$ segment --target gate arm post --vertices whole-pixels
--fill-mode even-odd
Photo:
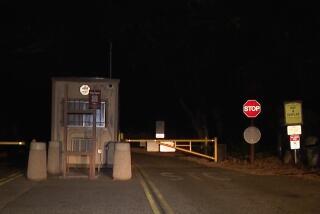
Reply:
[[[215,162],[219,161],[218,160],[218,140],[216,136],[214,139],[214,147],[215,149],[214,150]]]

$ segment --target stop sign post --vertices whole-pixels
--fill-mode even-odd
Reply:
[[[251,119],[251,126],[254,127],[254,118],[256,118],[261,112],[261,107],[260,103],[256,100],[250,99],[252,100],[247,100],[243,105],[243,112],[247,117]],[[250,144],[250,163],[253,163],[254,159],[254,144]]]

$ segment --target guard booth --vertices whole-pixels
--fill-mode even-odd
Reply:
[[[66,176],[70,168],[89,168],[89,177],[94,178],[96,168],[104,167],[107,163],[107,147],[108,143],[116,141],[118,134],[118,117],[119,79],[92,78],[52,78],[52,109],[51,142],[59,142],[60,156],[59,160],[63,176]]]

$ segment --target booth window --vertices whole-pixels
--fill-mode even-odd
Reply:
[[[67,123],[69,127],[92,127],[93,123],[93,114],[89,113],[89,103],[88,101],[80,100],[69,100],[67,106],[68,110]],[[101,102],[100,109],[96,109],[96,127],[105,127],[106,115],[106,102],[102,101],[104,102]]]

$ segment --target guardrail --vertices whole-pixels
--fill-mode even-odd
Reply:
[[[126,139],[125,142],[131,143],[150,142],[150,141],[158,143],[158,144],[173,148],[177,150],[191,154],[213,160],[216,162],[218,161],[218,140],[216,137],[213,139]],[[213,143],[214,152],[211,156],[209,155],[200,153],[193,150],[192,145],[192,144],[196,143],[203,143],[207,145],[210,143]]]

